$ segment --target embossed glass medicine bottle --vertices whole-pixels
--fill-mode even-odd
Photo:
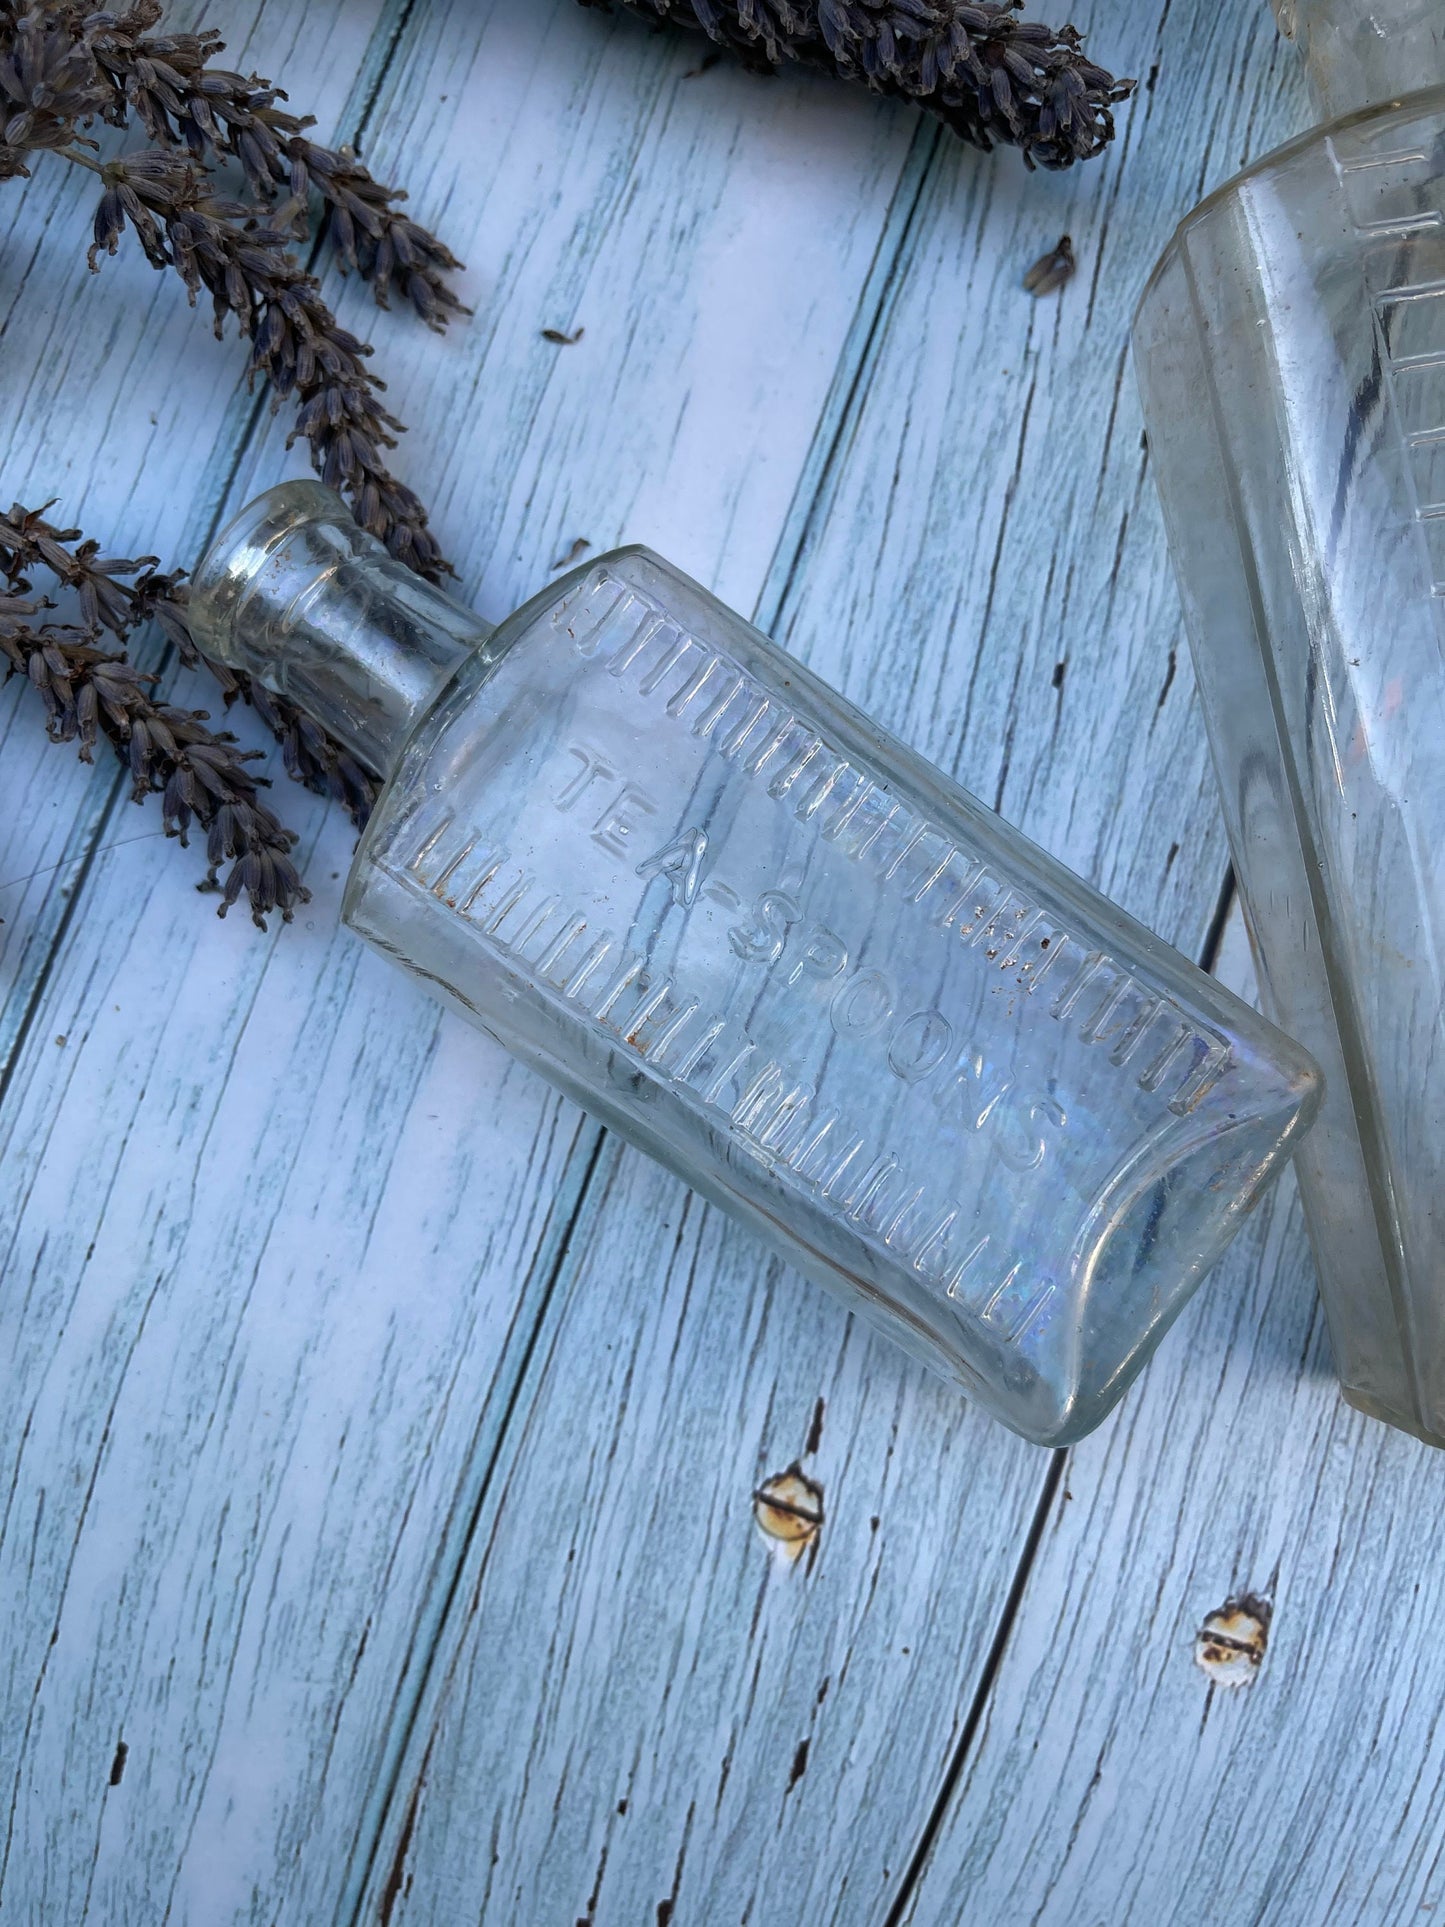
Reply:
[[[1324,124],[1251,168],[1187,217],[1140,303],[1135,338],[1149,437],[1267,1009],[1323,1064],[1327,1089],[1321,1120],[1296,1161],[1336,1363],[1350,1401],[1437,1444],[1445,1444],[1445,649],[1445,5],[1431,0],[1279,0],[1279,21],[1301,48]]]
[[[391,561],[324,488],[293,483],[259,498],[213,545],[193,583],[192,618],[201,646],[295,697],[389,780],[356,857],[343,912],[353,928],[630,1140],[658,1158],[1024,1435],[1048,1443],[1079,1437],[1116,1401],[1309,1119],[1318,1074],[1296,1046],[865,718],[698,586],[644,550],[624,550],[571,572],[495,630]]]

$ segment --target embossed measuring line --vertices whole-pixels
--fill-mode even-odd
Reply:
[[[598,570],[553,618],[579,655],[595,658],[607,651],[606,672],[644,697],[656,696],[678,671],[686,671],[661,704],[666,715],[682,721],[691,707],[690,732],[748,775],[766,780],[767,792],[849,859],[877,865],[881,879],[911,906],[933,905],[924,912],[936,927],[955,934],[1002,975],[1016,971],[1018,987],[1030,996],[1071,947],[1077,958],[1075,973],[1047,1008],[1061,1022],[1078,1014],[1087,991],[1099,998],[1077,1031],[1084,1044],[1111,1043],[1107,1060],[1119,1067],[1139,1061],[1136,1082],[1146,1093],[1161,1091],[1172,1069],[1179,1079],[1167,1101],[1175,1115],[1188,1115],[1231,1066],[1228,1041],[1195,1024],[1165,995],[1148,991],[1104,951],[1090,950],[1009,885],[989,875],[988,858],[963,849],[941,829],[896,800],[865,770],[855,768],[794,716],[782,710],[731,658],[708,648],[673,622],[645,595]],[[825,822],[820,814],[831,799],[838,808]]]
[[[731,1137],[780,1177],[829,1206],[831,1217],[867,1245],[908,1262],[919,1277],[968,1307],[1007,1342],[1016,1343],[1038,1325],[1058,1289],[1052,1280],[1025,1278],[1023,1262],[971,1225],[957,1202],[928,1198],[926,1186],[909,1184],[898,1157],[875,1149],[833,1106],[815,1114],[816,1091],[772,1056],[755,1066],[760,1048],[734,1018],[701,1012],[698,999],[683,997],[674,1012],[662,1010],[676,987],[668,977],[654,983],[646,974],[646,955],[618,947],[610,932],[596,937],[577,962],[558,968],[589,927],[585,914],[566,911],[555,893],[533,901],[538,879],[526,871],[510,872],[505,849],[480,851],[470,838],[451,851],[444,840],[455,821],[448,816],[399,870],[383,863],[388,875],[406,887],[424,887],[512,960],[542,995],[563,1000],[637,1055],[687,1101],[723,1115]],[[671,1062],[665,1061],[700,1014],[703,1025]],[[660,1013],[664,1021],[655,1036],[643,1039],[643,1030]],[[632,989],[639,1000],[623,1015],[618,1002]],[[466,863],[464,893],[451,894]],[[534,959],[523,952],[540,939],[543,947]],[[521,913],[521,922],[507,934],[502,927]],[[901,1174],[906,1196],[892,1191]]]
[[[1402,206],[1394,213],[1377,211],[1393,189],[1404,199],[1430,182],[1431,162],[1428,153],[1416,148],[1344,158],[1332,137],[1325,142],[1358,241],[1364,245],[1364,274],[1371,304],[1387,412],[1403,457],[1403,470],[1433,597],[1445,600],[1445,412],[1445,279],[1403,280],[1380,274],[1377,242],[1407,242],[1412,236],[1445,229],[1445,213],[1435,207]],[[1409,334],[1410,349],[1399,353],[1391,343],[1401,331]],[[1364,218],[1359,191],[1368,198],[1373,218]],[[1410,426],[1417,412],[1424,421]]]

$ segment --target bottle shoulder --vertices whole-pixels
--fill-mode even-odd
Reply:
[[[1436,88],[1319,124],[1259,158],[1205,197],[1181,220],[1153,270],[1137,305],[1136,320],[1146,318],[1161,298],[1181,257],[1201,235],[1236,230],[1243,248],[1258,229],[1260,209],[1292,218],[1294,240],[1303,247],[1330,251],[1368,237],[1385,240],[1445,227],[1445,88]]]
[[[585,600],[599,581],[615,581],[620,588],[655,596],[680,591],[689,602],[700,599],[731,621],[741,621],[692,578],[645,544],[633,543],[588,556],[549,581],[500,623],[488,643],[492,654],[500,654],[542,622],[554,621],[572,604]]]
[[[734,623],[743,620],[694,578],[659,552],[642,543],[629,543],[587,558],[551,585],[544,594],[547,604],[559,603],[602,573],[630,587],[656,592],[661,589],[678,589],[691,601],[700,599],[723,613]]]

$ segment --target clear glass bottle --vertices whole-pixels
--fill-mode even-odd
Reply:
[[[1349,1401],[1436,1444],[1445,1443],[1445,1034],[1441,1016],[1445,933],[1445,317],[1445,7],[1433,0],[1279,0],[1280,25],[1299,42],[1325,124],[1264,159],[1186,218],[1144,294],[1134,337],[1149,438],[1267,1010],[1323,1064],[1327,1090],[1322,1119],[1296,1160],[1337,1367]]]
[[[571,571],[496,629],[395,565],[327,490],[306,482],[271,490],[220,536],[196,572],[190,613],[201,647],[296,698],[389,780],[355,858],[343,914],[354,929],[608,1124],[664,1163],[1029,1439],[1057,1444],[1081,1436],[1117,1400],[1313,1114],[1318,1073],[1298,1047],[859,713],[694,583],[643,549],[625,549]]]

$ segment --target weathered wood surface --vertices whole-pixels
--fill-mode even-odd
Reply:
[[[220,925],[192,889],[200,864],[135,837],[156,824],[118,800],[107,770],[77,771],[18,705],[9,715],[32,761],[7,760],[13,1057],[0,1140],[6,1361],[3,1905],[19,1919],[329,1918],[361,1871],[597,1131],[339,934],[337,895],[350,838],[293,792],[285,811],[303,835],[315,901],[297,929],[262,941],[240,919]],[[748,603],[762,582],[835,372],[888,231],[913,129],[866,100],[819,89],[780,122],[767,94],[731,75],[703,118],[671,115],[683,82],[675,47],[623,39],[568,4],[398,19],[353,9],[307,17],[299,42],[266,35],[266,63],[352,132],[360,117],[385,124],[389,90],[411,78],[399,122],[435,126],[438,99],[454,89],[465,117],[458,136],[410,176],[419,201],[483,267],[468,282],[483,317],[447,342],[374,314],[359,290],[345,297],[394,362],[414,448],[447,458],[460,500],[437,488],[438,521],[470,584],[517,601],[577,535],[657,486],[662,442],[682,450],[647,525]],[[55,446],[86,445],[90,419],[112,418],[135,466],[117,478],[104,450],[74,478],[64,508],[117,543],[186,553],[230,500],[279,471],[280,429],[245,440],[255,412],[239,397],[235,344],[217,348],[169,288],[135,266],[130,285],[177,329],[145,371],[103,368],[103,346],[126,322],[82,272],[65,316],[76,364],[89,373],[69,429],[58,418],[37,451],[21,399],[53,382],[54,284],[12,249],[5,375],[16,399],[6,481],[15,494],[56,487]],[[608,292],[593,331],[615,350],[591,362],[539,333],[596,282]],[[33,204],[41,242],[53,257],[82,252],[87,198]],[[699,409],[726,407],[728,438],[697,438],[689,406],[698,361],[733,370]],[[619,435],[581,442],[603,379]],[[810,339],[792,356],[751,348],[801,318]],[[147,446],[146,424],[194,426],[189,449]],[[754,482],[771,508],[758,524],[729,510]]]
[[[522,1391],[515,1454],[485,1516],[467,1581],[468,1625],[435,1718],[421,1719],[371,1893],[398,1921],[451,1921],[481,1898],[486,1918],[632,1920],[669,1901],[679,1919],[883,1919],[906,1890],[914,1857],[964,1736],[1035,1511],[1051,1491],[1049,1459],[968,1414],[815,1296],[767,1272],[752,1248],[638,1159],[622,1156],[603,1222],[562,1266],[553,1342]],[[1123,353],[1129,310],[1167,228],[1170,202],[1135,164],[1045,184],[941,146],[928,171],[860,382],[850,384],[799,549],[784,551],[761,612],[818,668],[1178,940],[1201,947],[1225,867],[1187,673],[1169,680],[1177,626]],[[815,1562],[791,1570],[764,1556],[748,1495],[802,1451],[818,1398],[826,1402],[822,1440],[807,1464],[831,1509]],[[1239,51],[1227,32],[1201,47],[1181,22],[1155,47],[1153,24],[1126,52],[1175,76],[1149,108],[1185,130],[1189,103],[1223,92]],[[1271,85],[1272,45],[1263,29],[1230,128],[1194,112],[1172,158],[1192,187],[1212,141],[1240,142]],[[1054,308],[1036,308],[1017,289],[1018,270],[1068,227],[1094,269]]]
[[[1445,1601],[1439,1546],[1445,1523],[1445,1465],[1438,1454],[1349,1410],[1338,1396],[1291,1179],[1258,1212],[1114,1421],[1070,1453],[975,1742],[951,1797],[925,1872],[901,1918],[914,1927],[978,1920],[1075,1927],[1123,1921],[1206,1927],[1228,1920],[1274,1927],[1422,1922],[1439,1916],[1445,1831],[1445,1737],[1440,1732],[1436,1633]],[[1191,1659],[1202,1621],[1230,1598],[1253,1590],[1274,1603],[1267,1648],[1256,1677],[1243,1688],[1213,1684]],[[1246,991],[1252,981],[1237,918],[1227,934],[1220,974]]]
[[[706,1922],[1416,1920],[1441,1830],[1430,1673],[1436,1462],[1337,1406],[1290,1197],[1261,1212],[1115,1421],[1064,1461],[984,1422],[685,1192],[424,1001],[335,927],[345,828],[283,785],[317,897],[295,929],[269,938],[210,916],[152,818],[48,746],[21,691],[0,712],[1,1041],[0,1382],[0,1911],[21,1921]],[[480,607],[511,608],[579,538],[661,547],[1167,936],[1199,954],[1221,898],[1224,853],[1126,359],[1127,314],[1181,209],[1302,120],[1302,97],[1255,0],[1193,14],[1157,0],[1075,14],[1109,62],[1148,77],[1108,161],[1057,179],[957,151],[907,114],[820,84],[697,71],[699,49],[554,0],[234,5],[216,18],[234,47],[397,175],[465,258],[475,315],[440,342],[329,276],[343,316],[373,339],[409,434],[399,453]],[[89,282],[76,238],[89,197],[54,166],[15,195],[0,275],[1,489],[46,494],[114,545],[192,553],[226,505],[300,465],[238,387],[237,361],[134,259]],[[1233,1590],[1275,1590],[1277,1613],[1260,1678],[1231,1697],[1191,1664],[1194,1627]],[[797,1458],[824,1489],[825,1524],[795,1565],[756,1530],[752,1491]],[[1018,276],[1066,228],[1082,268],[1060,299],[1032,304]]]

